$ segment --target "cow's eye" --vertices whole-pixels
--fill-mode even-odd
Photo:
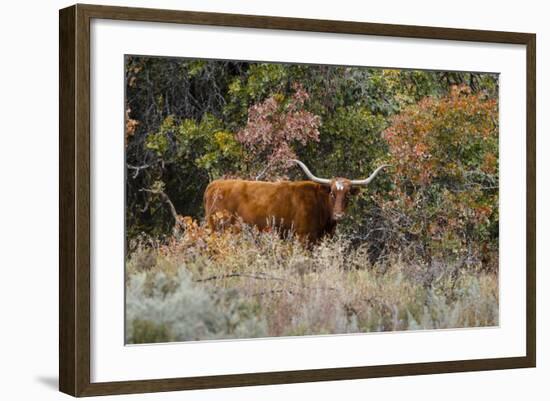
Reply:
[[[335,195],[332,191],[330,194],[330,195],[334,200],[336,196]]]

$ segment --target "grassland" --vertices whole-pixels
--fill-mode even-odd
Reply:
[[[373,264],[368,261],[367,244],[354,248],[343,236],[328,239],[313,247],[305,247],[294,238],[281,239],[276,233],[261,233],[246,227],[219,233],[211,231],[191,219],[185,219],[180,222],[183,229],[163,243],[143,240],[134,244],[126,262],[126,342],[137,343],[351,333],[492,326],[498,325],[498,275],[475,265],[467,265],[458,258],[454,260],[424,262],[412,255],[401,254],[387,255]]]

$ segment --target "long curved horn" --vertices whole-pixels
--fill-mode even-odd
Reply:
[[[384,164],[386,165],[382,165],[375,170],[369,177],[363,180],[351,180],[351,184],[354,186],[365,186],[369,184],[376,176],[381,170],[387,167],[388,167],[392,166],[390,165]]]
[[[331,181],[330,179],[321,178],[314,176],[305,164],[298,160],[293,159],[289,160],[289,161],[297,163],[308,177],[310,180],[320,184],[327,185],[329,185]]]

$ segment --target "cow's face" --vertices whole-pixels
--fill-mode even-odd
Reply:
[[[380,171],[390,165],[380,165],[367,179],[353,180],[338,177],[332,179],[324,178],[320,178],[313,175],[307,166],[299,160],[292,159],[288,161],[298,164],[311,181],[321,185],[329,195],[332,218],[335,221],[341,220],[344,216],[349,196],[354,195],[358,192],[358,188],[367,186],[376,176]]]
[[[345,178],[335,178],[330,181],[330,186],[327,188],[327,192],[330,188],[329,197],[332,208],[332,219],[335,221],[339,221],[344,217],[349,197],[357,194],[359,190],[358,188],[353,186],[350,180]]]

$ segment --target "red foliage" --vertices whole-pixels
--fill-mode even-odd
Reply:
[[[486,241],[496,244],[494,240],[495,230],[498,236],[498,107],[496,99],[487,98],[483,93],[473,94],[468,86],[454,86],[448,95],[442,98],[427,97],[416,104],[408,107],[392,118],[390,127],[385,130],[384,136],[389,146],[391,162],[395,167],[393,174],[394,187],[389,194],[389,199],[379,199],[383,210],[390,211],[395,227],[408,238],[418,238],[429,245],[429,253],[450,252],[461,255],[465,250],[471,250]]]
[[[246,127],[237,133],[236,138],[249,152],[256,161],[265,164],[261,167],[263,176],[273,175],[287,168],[287,160],[296,158],[296,154],[292,148],[292,144],[297,142],[303,145],[310,141],[319,141],[319,134],[320,118],[304,109],[304,105],[309,97],[308,93],[298,84],[294,84],[295,91],[290,100],[279,94],[275,94],[260,103],[250,107],[248,113],[248,121]]]

